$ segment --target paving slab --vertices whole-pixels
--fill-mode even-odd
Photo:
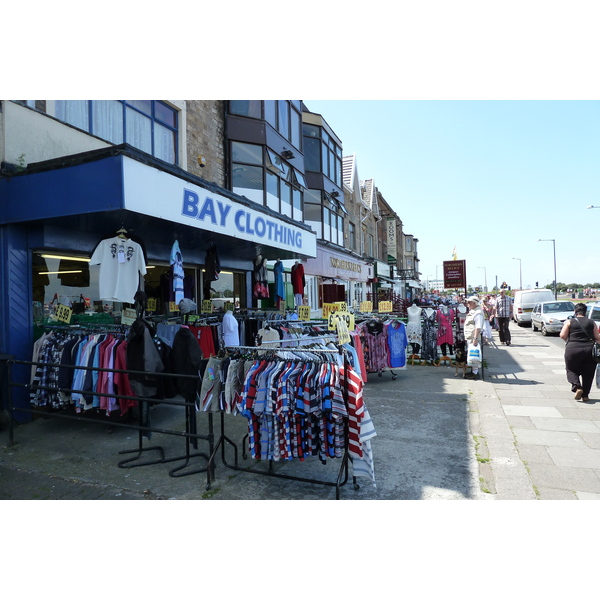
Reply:
[[[525,429],[514,429],[513,432],[518,443],[543,445],[544,446],[556,446],[574,448],[587,448],[587,445],[578,433],[574,432],[552,431]]]
[[[596,449],[573,447],[548,446],[548,452],[555,464],[568,467],[578,467],[598,469],[600,465],[600,450]]]
[[[507,416],[532,416],[558,418],[563,418],[563,416],[556,407],[552,407],[524,405],[519,406],[511,405],[506,405],[502,407]]]

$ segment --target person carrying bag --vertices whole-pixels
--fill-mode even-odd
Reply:
[[[585,317],[586,307],[585,303],[577,303],[575,307],[574,316],[566,320],[559,335],[566,342],[565,351],[565,364],[567,380],[571,387],[575,400],[589,401],[589,393],[591,389],[596,369],[597,359],[594,353],[596,342],[600,342],[600,333],[595,322]]]
[[[480,302],[478,296],[472,296],[467,299],[467,304],[469,311],[465,319],[464,328],[464,334],[467,345],[467,365],[471,366],[472,372],[464,377],[476,380],[480,379],[479,370],[482,364],[481,334],[483,326],[484,318],[483,312],[480,306]]]

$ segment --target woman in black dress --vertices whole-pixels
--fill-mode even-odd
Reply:
[[[591,353],[593,340],[600,342],[600,333],[595,322],[585,317],[586,305],[582,303],[575,304],[574,317],[566,320],[560,333],[560,337],[566,342],[565,353],[565,363],[567,378],[572,387],[576,400],[588,401],[596,369],[596,363]]]

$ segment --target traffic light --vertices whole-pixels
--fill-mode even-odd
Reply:
[[[535,287],[538,288],[539,286],[539,284],[536,280]]]

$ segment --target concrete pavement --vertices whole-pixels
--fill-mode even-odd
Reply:
[[[593,389],[590,403],[575,402],[566,381],[561,351],[536,332],[510,324],[514,342],[509,348],[495,343],[485,347],[485,380],[471,381],[455,376],[454,367],[414,364],[403,371],[370,374],[364,397],[378,434],[373,440],[376,486],[367,478],[357,478],[358,490],[349,482],[341,488],[340,500],[469,500],[600,499],[600,400],[600,390]],[[39,418],[15,429],[15,445],[9,447],[6,427],[0,433],[0,499],[189,499],[220,500],[335,499],[335,483],[340,467],[340,460],[274,463],[272,472],[322,482],[317,484],[230,469],[217,455],[215,481],[208,487],[203,455],[185,462],[184,438],[156,433],[143,446],[162,446],[166,460],[153,465],[119,468],[119,462],[133,455],[120,453],[137,447],[138,432],[118,426],[106,419],[91,423],[52,418]],[[265,471],[267,466],[241,456],[246,424],[242,417],[224,416],[225,434],[238,445],[238,466]],[[181,408],[163,405],[152,408],[154,426],[184,430]],[[208,414],[198,414],[199,431],[207,430]],[[226,463],[235,464],[233,449],[226,444]],[[201,441],[197,453],[208,455],[208,443]],[[220,419],[214,420],[216,438],[220,435]],[[159,457],[152,450],[143,457]],[[180,468],[176,477],[169,473]]]

